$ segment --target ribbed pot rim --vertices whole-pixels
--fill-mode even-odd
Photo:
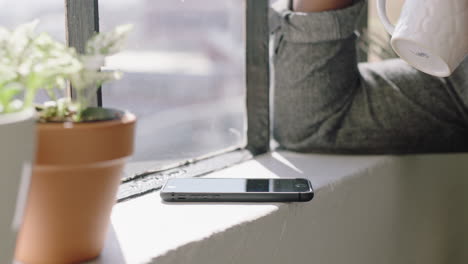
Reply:
[[[115,113],[117,117],[113,119],[102,120],[81,122],[38,122],[39,127],[44,130],[69,129],[88,129],[91,127],[109,127],[125,123],[131,122],[135,122],[137,116],[128,111],[121,111],[116,109],[106,108],[106,110],[111,111]]]
[[[37,165],[75,165],[106,161],[124,158],[129,156],[133,153],[134,139],[134,130],[136,118],[132,113],[124,112],[121,118],[112,120],[98,121],[78,123],[68,122],[59,123],[55,122],[47,123],[38,123],[37,127],[38,137],[38,149],[36,157],[36,161]]]

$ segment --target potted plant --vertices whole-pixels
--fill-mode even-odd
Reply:
[[[31,61],[27,77],[25,102],[32,102],[38,90],[45,90],[52,100],[36,107],[38,113],[37,134],[37,148],[23,220],[18,237],[15,257],[18,261],[29,264],[40,263],[76,263],[97,257],[101,252],[109,223],[109,218],[119,184],[122,170],[126,160],[133,152],[134,129],[136,120],[134,115],[120,110],[89,107],[89,101],[94,95],[98,87],[105,82],[118,79],[120,74],[116,72],[101,72],[105,57],[116,53],[121,49],[131,26],[120,26],[110,32],[97,34],[88,41],[85,54],[78,54],[75,50],[56,41],[46,34],[29,34],[24,36],[35,52],[36,60]],[[70,83],[77,95],[73,98],[60,96]]]

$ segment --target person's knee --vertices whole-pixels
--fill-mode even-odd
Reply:
[[[290,120],[290,122],[275,122],[273,131],[273,135],[274,139],[278,142],[281,147],[293,151],[304,152],[308,152],[313,151],[319,149],[326,149],[332,147],[333,143],[327,135],[320,133],[318,126],[307,126],[299,120],[296,120],[296,122]]]

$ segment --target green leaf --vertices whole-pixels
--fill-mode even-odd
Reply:
[[[9,84],[9,85],[1,87],[0,88],[0,113],[3,112],[7,113],[10,112],[14,111],[16,109],[12,109],[12,105],[11,104],[13,101],[16,95],[20,93],[22,91],[22,87],[18,84]]]
[[[105,57],[117,53],[122,49],[132,27],[131,25],[120,26],[109,32],[96,34],[87,44],[85,55],[78,54],[74,48],[67,47],[66,45],[55,40],[46,33],[37,34],[35,31],[39,21],[33,22],[21,25],[12,30],[0,27],[0,112],[13,111],[19,107],[27,107],[33,105],[38,90],[44,90],[56,104],[48,104],[41,108],[41,120],[52,121],[81,120],[82,113],[90,103],[98,87],[104,83],[121,78],[119,72],[99,72],[103,65]],[[60,100],[60,92],[64,90],[70,82],[75,89],[77,97],[73,101],[69,98]],[[24,103],[17,101],[21,95],[24,99]]]
[[[86,45],[86,55],[102,55],[109,56],[114,54],[122,50],[128,37],[128,35],[133,28],[133,25],[127,24],[116,27],[113,31],[102,33],[96,35],[89,40]]]

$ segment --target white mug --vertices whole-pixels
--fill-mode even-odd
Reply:
[[[386,0],[377,0],[378,14],[386,30],[392,35],[391,42],[392,47],[397,54],[399,56],[409,64],[421,71],[439,77],[447,77],[454,71],[463,60],[468,53],[468,0],[405,0],[399,20],[395,26],[389,21],[386,12]]]

